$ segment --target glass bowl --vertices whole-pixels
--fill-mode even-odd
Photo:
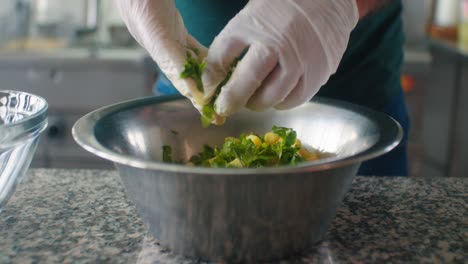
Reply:
[[[28,93],[18,91],[4,90],[0,90],[0,211],[4,207],[15,190],[18,183],[20,182],[28,168],[33,157],[38,143],[40,134],[44,131],[47,126],[47,112],[48,106],[46,101],[41,97]]]

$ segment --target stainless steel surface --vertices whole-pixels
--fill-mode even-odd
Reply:
[[[430,45],[433,61],[432,70],[429,80],[430,84],[425,88],[424,117],[423,130],[425,175],[444,177],[467,177],[468,165],[467,161],[468,153],[468,141],[466,136],[468,132],[468,119],[466,115],[468,108],[466,102],[468,98],[468,53],[458,49],[455,45],[441,41],[431,40]]]
[[[47,127],[47,104],[45,100],[34,95],[22,92],[0,90],[0,211],[7,202],[24,173],[28,168],[34,154],[39,138],[40,133]]]
[[[344,194],[362,161],[378,156],[394,148],[402,138],[402,130],[394,120],[382,114],[338,101],[319,99],[290,111],[270,111],[259,113],[243,111],[231,117],[224,126],[205,129],[201,127],[198,113],[188,101],[177,97],[156,97],[130,101],[103,108],[87,115],[78,121],[73,128],[73,135],[79,144],[96,155],[115,162],[129,196],[136,204],[147,226],[161,244],[182,255],[211,260],[225,259],[233,262],[270,260],[285,257],[309,248],[322,237],[332,220]],[[295,128],[302,143],[324,151],[335,153],[333,157],[314,162],[307,162],[296,166],[258,169],[215,169],[161,163],[162,146],[168,144],[172,146],[176,159],[186,159],[201,149],[203,144],[220,144],[226,136],[236,136],[243,132],[265,133],[274,125]]]
[[[467,173],[468,169],[468,140],[467,136],[468,130],[468,119],[465,114],[468,113],[468,104],[466,103],[468,98],[468,64],[465,64],[460,74],[460,83],[457,91],[458,97],[456,98],[455,111],[453,118],[453,122],[457,125],[454,126],[452,145],[451,151],[452,151],[451,157],[452,161],[449,168],[449,175],[456,177],[468,177]]]

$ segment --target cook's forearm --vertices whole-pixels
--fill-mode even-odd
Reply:
[[[360,18],[362,18],[375,11],[385,6],[394,1],[395,0],[356,0],[358,6]]]

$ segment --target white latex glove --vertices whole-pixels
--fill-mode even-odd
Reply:
[[[248,48],[248,51],[236,67],[230,80],[222,89],[215,102],[215,111],[222,116],[227,116],[239,110],[245,106],[253,110],[260,111],[272,107],[279,109],[290,109],[310,100],[335,72],[346,49],[351,31],[357,24],[359,17],[356,0],[250,0],[244,9],[234,17],[215,39],[208,52],[206,69],[203,78],[205,89],[205,100],[213,96],[215,88],[224,77],[231,63]]]
[[[114,0],[118,10],[129,31],[139,44],[146,49],[162,71],[181,94],[191,99],[193,104],[200,110],[203,103],[203,93],[197,89],[196,84],[192,79],[182,79],[180,76],[183,70],[187,55],[187,51],[191,52],[193,48],[197,49],[201,60],[205,57],[207,52],[206,48],[190,35],[188,33],[184,25],[182,18],[175,5],[174,0]],[[192,53],[193,57],[198,55]]]

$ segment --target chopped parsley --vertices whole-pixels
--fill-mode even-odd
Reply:
[[[203,62],[199,61],[199,59],[195,57],[193,57],[191,52],[187,50],[186,57],[187,55],[186,61],[184,65],[184,68],[180,76],[180,77],[184,79],[186,78],[190,78],[195,81],[197,89],[201,92],[203,92],[204,91],[201,77],[206,64]],[[199,54],[197,49],[192,50],[194,51],[195,55]]]
[[[297,134],[293,129],[289,128],[273,126],[272,131],[266,133],[263,137],[253,133],[247,134],[241,134],[238,138],[230,137],[226,138],[222,146],[218,147],[212,147],[208,145],[204,145],[203,150],[196,155],[192,156],[190,160],[185,164],[205,167],[228,168],[254,168],[275,166],[292,165],[305,161],[311,160],[315,160],[319,158],[317,151],[310,152],[303,147],[297,138]],[[163,149],[163,161],[172,161],[171,154],[171,149],[166,146]]]
[[[165,145],[163,147],[163,161],[167,163],[171,163],[173,162],[172,157],[172,150],[171,146]]]
[[[207,62],[201,61],[197,58],[193,57],[191,52],[189,50],[186,55],[187,56],[183,71],[180,76],[182,79],[189,78],[195,81],[197,89],[201,92],[204,92],[204,89],[202,81],[202,75]],[[232,64],[225,77],[222,81],[216,88],[215,92],[212,98],[208,104],[202,106],[201,116],[201,120],[203,127],[208,127],[214,121],[216,113],[214,109],[214,104],[216,99],[220,92],[222,87],[227,83],[231,76],[238,62],[237,58]],[[193,49],[194,54],[198,56],[200,52],[196,49]]]

